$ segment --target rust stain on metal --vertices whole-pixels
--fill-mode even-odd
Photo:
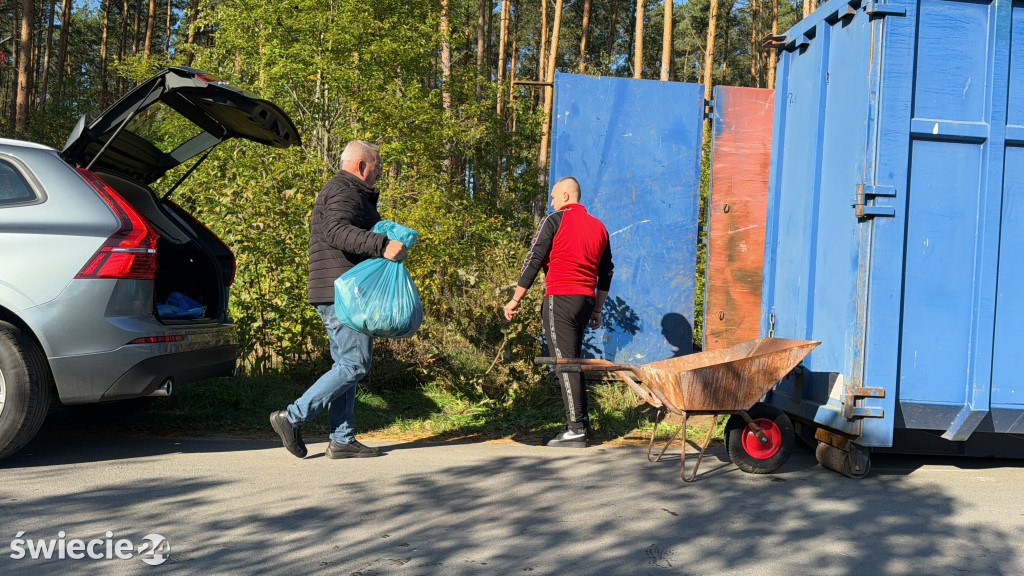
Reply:
[[[705,350],[716,350],[759,337],[762,276],[773,119],[774,91],[766,89],[721,87],[716,105],[724,121],[715,134],[714,143],[708,247],[706,310],[716,310],[724,313],[706,315]]]

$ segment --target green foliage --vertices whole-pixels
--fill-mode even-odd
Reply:
[[[276,368],[293,368],[307,364],[316,356],[325,339],[319,319],[307,302],[309,219],[316,194],[327,170],[300,150],[274,151],[246,142],[229,142],[221,147],[171,196],[226,242],[236,255],[237,262],[235,282],[231,291],[230,312],[237,325],[242,366],[245,371],[263,373]],[[210,186],[210,182],[226,184]]]

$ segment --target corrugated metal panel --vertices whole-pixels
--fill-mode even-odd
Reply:
[[[606,325],[597,331],[588,331],[584,351],[596,357],[635,365],[669,358],[692,351],[703,102],[702,85],[557,74],[555,80],[555,102],[552,145],[551,182],[570,175],[578,179],[583,191],[583,204],[604,222],[610,234],[616,268],[610,296],[604,311]]]
[[[906,0],[881,4],[831,1],[790,31],[779,64],[762,326],[779,337],[820,340],[824,343],[808,358],[809,380],[788,379],[771,400],[788,411],[853,435],[866,446],[890,446],[894,427],[945,431],[944,438],[963,441],[973,432],[1024,432],[1024,387],[1019,382],[1018,343],[1024,335],[1024,299],[1016,288],[1024,276],[1016,262],[1024,246],[1024,204],[1019,161],[1024,140],[1023,5],[1004,1]],[[858,399],[851,395],[862,387],[883,388],[886,397]]]
[[[714,99],[714,125],[709,216],[705,301],[705,351],[724,348],[759,337],[763,261],[774,100],[774,90],[732,87],[716,87]]]

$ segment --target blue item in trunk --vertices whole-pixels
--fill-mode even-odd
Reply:
[[[205,311],[205,307],[200,303],[178,292],[172,292],[168,297],[166,302],[161,304],[158,302],[157,309],[159,317],[163,319],[192,319],[204,317]]]

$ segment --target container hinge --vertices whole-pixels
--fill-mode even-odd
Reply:
[[[769,316],[769,329],[767,338],[773,338],[775,333],[774,327],[775,329],[775,316],[773,312]]]
[[[889,186],[883,186],[867,184],[858,184],[857,189],[857,200],[854,206],[857,218],[895,217],[895,208],[891,206],[880,206],[872,204],[868,205],[868,200],[873,200],[878,197],[889,198],[895,198],[897,194],[896,188]]]
[[[906,16],[906,8],[901,6],[890,4],[883,4],[872,2],[865,3],[864,12],[871,17],[900,16]]]
[[[864,398],[885,398],[885,390],[882,388],[873,388],[859,387],[853,389],[843,397],[843,414],[845,418],[850,419],[875,418],[884,418],[884,410],[880,408],[876,408],[860,406],[856,406],[857,401]]]
[[[714,119],[714,101],[704,100],[704,119]]]

